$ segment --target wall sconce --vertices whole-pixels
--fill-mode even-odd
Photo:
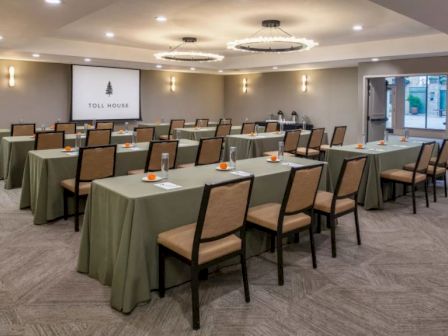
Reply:
[[[242,90],[245,95],[248,91],[248,82],[247,78],[243,78],[243,85]]]
[[[15,79],[15,70],[14,66],[10,66],[8,70],[9,78],[8,84],[10,88],[15,87],[16,84]]]
[[[306,75],[302,75],[301,84],[301,91],[305,93],[306,92],[308,91],[308,76]]]
[[[171,75],[169,84],[170,86],[170,90],[171,92],[175,92],[176,88],[176,79],[173,75],[172,77]]]

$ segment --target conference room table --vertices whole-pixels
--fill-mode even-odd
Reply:
[[[77,270],[111,287],[111,306],[121,312],[129,313],[140,303],[151,300],[151,290],[158,289],[158,264],[157,237],[159,233],[197,221],[203,190],[206,183],[235,179],[239,177],[231,172],[216,170],[216,164],[171,170],[167,181],[181,187],[175,189],[167,190],[157,187],[155,183],[142,182],[143,175],[125,176],[94,181],[86,205],[81,235],[81,242]],[[290,170],[290,163],[306,166],[316,164],[316,161],[293,157],[286,162],[278,163],[268,163],[265,158],[259,158],[237,161],[237,170],[253,174],[255,178],[251,200],[251,207],[267,202],[281,202],[284,194]],[[190,279],[189,267],[169,257],[166,266],[166,287],[180,284]],[[252,256],[268,250],[268,235],[257,230],[249,230],[247,234],[247,255]],[[321,189],[326,189],[326,174],[322,173]]]
[[[357,149],[355,145],[349,145],[338,147],[332,147],[326,153],[326,158],[329,168],[328,172],[331,190],[335,187],[342,165],[343,159],[363,155],[367,156],[366,166],[358,195],[358,202],[363,205],[365,209],[382,209],[384,201],[383,196],[384,191],[385,200],[390,197],[391,191],[388,185],[384,185],[385,190],[382,190],[380,174],[383,171],[390,169],[402,169],[406,163],[416,162],[423,141],[419,140],[411,140],[407,142],[401,142],[398,137],[392,137],[385,145],[381,145],[376,142],[370,142],[366,144],[364,149]],[[435,153],[437,152],[437,148],[435,148]]]
[[[155,128],[154,132],[156,140],[157,139],[162,135],[167,135],[169,131],[169,129],[170,123],[162,122],[158,123],[139,123],[140,128],[141,127],[153,127]],[[184,128],[190,128],[195,126],[195,122],[186,122],[184,126],[186,127]],[[211,127],[213,126],[217,126],[219,122],[213,121],[209,121],[208,125]]]
[[[224,153],[224,158],[228,161],[230,147],[237,147],[237,159],[245,159],[263,156],[264,153],[268,151],[274,151],[278,150],[278,143],[284,139],[284,132],[271,132],[269,133],[259,133],[256,135],[244,134],[230,135],[226,137]],[[306,146],[311,132],[309,131],[302,131],[299,142],[299,146]],[[326,132],[323,141],[324,145],[328,143],[328,137]]]
[[[176,130],[176,136],[177,136],[182,139],[199,140],[203,138],[214,137],[215,135],[216,130],[217,126],[212,126],[214,127],[207,127],[195,128],[197,127],[189,128],[180,128]],[[241,133],[241,130],[242,126],[232,126],[231,133],[232,134],[237,134]]]
[[[25,164],[21,197],[20,202],[20,209],[31,208],[34,224],[43,224],[63,216],[63,190],[59,184],[63,179],[75,178],[78,157],[77,152],[71,153],[66,153],[59,149],[30,151]],[[137,143],[135,148],[125,148],[118,144],[117,151],[115,173],[116,176],[127,175],[128,171],[138,169],[143,169],[146,161],[149,143]],[[185,140],[180,140],[177,155],[177,164],[194,163],[199,145],[197,141]],[[69,210],[73,214],[74,204],[71,199]]]
[[[1,139],[1,156],[0,160],[3,167],[3,177],[5,181],[5,189],[9,189],[18,188],[22,186],[23,171],[28,152],[34,150],[35,142],[35,138],[32,136],[8,136]],[[113,132],[111,138],[111,144],[120,144],[128,142],[131,142],[132,138],[131,132]],[[70,134],[65,136],[65,144],[73,147],[75,144],[76,134]],[[86,141],[84,133],[81,137],[82,141]]]
[[[3,137],[6,137],[10,135],[10,130],[8,129],[0,129],[0,143],[1,145],[1,141]],[[4,175],[3,172],[2,155],[2,146],[0,145],[0,179],[1,179],[5,178],[2,176]]]

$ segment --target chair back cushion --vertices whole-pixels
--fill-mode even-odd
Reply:
[[[426,172],[430,162],[435,145],[435,142],[433,142],[423,143],[420,152],[419,158],[416,167],[417,165],[417,171],[420,172]]]
[[[277,131],[278,125],[278,123],[276,122],[267,122],[265,132],[273,132]]]
[[[97,122],[96,125],[96,129],[101,130],[106,130],[104,129],[113,130],[114,126],[114,123],[112,122]]]
[[[285,196],[286,203],[285,212],[287,214],[300,212],[306,209],[313,207],[316,195],[318,189],[323,168],[323,164],[309,167],[292,168],[289,181],[288,180],[287,192]]]
[[[217,126],[216,130],[215,137],[226,137],[224,136],[230,135],[232,126],[231,124],[221,124]]]
[[[216,163],[220,162],[223,140],[222,136],[217,138],[204,138],[200,140],[198,155],[196,165],[204,165]]]
[[[221,118],[219,122],[219,124],[231,124],[232,122],[232,118]]]
[[[198,127],[207,127],[209,122],[209,119],[196,119],[196,121],[195,126]]]
[[[331,146],[341,146],[343,145],[346,132],[346,126],[336,126],[334,130]]]
[[[247,123],[243,123],[241,131],[241,134],[249,134],[254,132],[255,130],[256,124],[251,122]]]
[[[315,149],[320,149],[322,142],[325,130],[324,128],[315,128],[317,129],[312,129],[310,136],[310,138],[308,144],[308,148]]]
[[[55,126],[55,131],[62,131],[66,133],[64,134],[75,134],[76,132],[76,123],[56,123]]]
[[[35,124],[13,124],[11,128],[11,136],[31,136],[35,134]]]
[[[134,131],[136,132],[136,142],[149,142],[153,140],[154,138],[154,127],[136,127]]]
[[[295,152],[297,149],[299,143],[301,132],[301,130],[297,129],[298,130],[294,130],[286,131],[284,139],[284,151],[287,152]]]
[[[343,197],[351,195],[358,192],[367,158],[365,157],[354,157],[356,158],[345,159],[342,167],[341,174],[339,178],[336,194],[339,197]]]
[[[440,150],[439,153],[438,162],[438,166],[445,167],[447,166],[448,160],[448,140],[446,139],[444,139]]]
[[[105,178],[114,176],[115,159],[116,151],[116,146],[110,145],[109,146],[93,147],[87,147],[81,148],[79,158],[80,162],[79,175],[79,181],[91,181],[97,179]]]
[[[175,165],[178,145],[178,141],[154,141],[150,143],[148,155],[147,164],[145,171],[161,171],[161,165],[162,153],[169,153],[169,168],[171,169],[175,168]]]
[[[64,133],[63,131],[60,131],[56,132],[45,132],[37,133],[36,136],[36,144],[35,149],[38,150],[54,149],[63,148],[64,146]]]
[[[87,137],[86,145],[90,147],[93,146],[101,146],[110,144],[111,134],[111,130],[109,129],[96,129],[94,130],[88,130]]]

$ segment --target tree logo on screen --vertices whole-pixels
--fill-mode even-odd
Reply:
[[[105,93],[110,97],[113,93],[113,89],[110,80],[107,85]]]

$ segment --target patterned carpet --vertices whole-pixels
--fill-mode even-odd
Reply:
[[[285,287],[277,287],[275,255],[268,253],[249,259],[249,276],[252,302],[248,304],[244,303],[239,267],[230,267],[210,276],[209,280],[201,283],[200,299],[202,328],[194,333],[191,328],[190,288],[188,284],[169,290],[165,299],[159,299],[155,293],[150,304],[139,307],[130,315],[124,315],[111,309],[109,303],[110,289],[75,271],[80,235],[73,232],[73,222],[60,221],[44,226],[33,226],[30,211],[18,211],[20,190],[5,191],[0,181],[0,335],[159,335],[298,335],[302,336],[325,335],[401,335],[411,336],[448,335],[448,200],[442,197],[428,209],[424,208],[424,200],[419,192],[418,215],[412,215],[410,198],[401,197],[394,203],[387,203],[384,211],[360,211],[363,246],[357,247],[352,216],[342,219],[337,229],[338,259],[331,259],[328,230],[317,236],[318,269],[312,270],[308,242],[304,236],[302,243],[286,247]]]

